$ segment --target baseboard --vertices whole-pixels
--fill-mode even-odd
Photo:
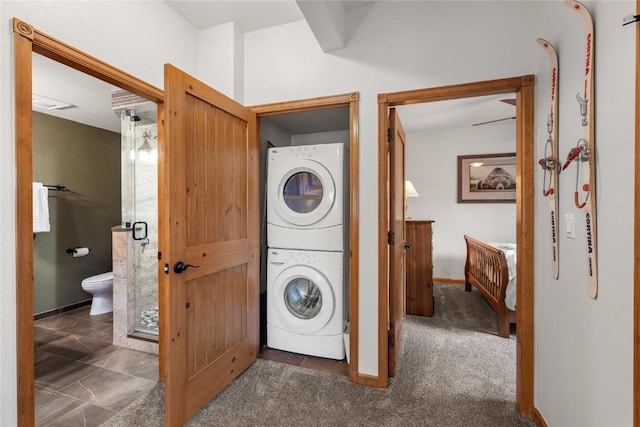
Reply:
[[[534,420],[538,423],[540,427],[548,427],[548,425],[541,413],[539,412],[537,408],[534,408]]]
[[[34,315],[34,321],[69,311],[91,304],[92,298],[87,300],[83,301],[66,306],[59,308],[53,309],[45,312],[39,313]]]
[[[433,277],[433,282],[451,283],[456,284],[465,284],[465,280],[464,279],[444,278],[438,277]]]

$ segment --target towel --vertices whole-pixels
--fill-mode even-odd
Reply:
[[[33,182],[33,233],[46,232],[50,231],[48,197],[48,189],[41,183]]]

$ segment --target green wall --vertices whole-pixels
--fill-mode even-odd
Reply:
[[[58,184],[66,186],[70,191],[49,191],[49,208],[51,233],[37,233],[34,242],[34,313],[37,314],[90,299],[91,295],[82,290],[81,281],[87,277],[112,270],[111,237],[111,227],[121,223],[120,134],[35,112],[33,116],[34,164],[33,181],[48,184]],[[74,258],[65,250],[75,247],[90,247],[91,251],[88,256]]]

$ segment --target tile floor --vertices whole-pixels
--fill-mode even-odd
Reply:
[[[36,426],[98,426],[154,387],[158,380],[158,359],[156,355],[112,345],[112,314],[89,316],[89,305],[35,321],[35,386]]]
[[[340,361],[315,357],[292,353],[271,349],[266,347],[262,347],[259,356],[260,358],[283,363],[304,367],[310,369],[323,371],[349,377],[349,370],[348,365],[345,360]]]
[[[151,354],[112,345],[112,314],[89,316],[90,305],[35,321],[35,384],[36,426],[62,426],[66,427],[83,426],[98,426],[154,387],[158,380],[158,356]],[[312,357],[262,347],[260,354],[261,358],[341,375],[348,376],[348,366],[346,362]]]

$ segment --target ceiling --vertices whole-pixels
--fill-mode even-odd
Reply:
[[[474,126],[474,124],[497,121],[493,123],[487,123],[482,126],[514,126],[516,111],[516,107],[501,100],[515,100],[515,94],[502,94],[433,102],[396,107],[406,131],[439,130]]]
[[[181,15],[196,28],[203,29],[230,22],[235,22],[241,32],[247,32],[297,21],[304,19],[304,16],[295,0],[211,0],[207,1],[199,0],[177,0],[173,1],[165,0],[168,5]],[[356,7],[367,6],[376,1],[354,0],[350,1],[340,0],[330,0],[334,3],[342,3],[345,11]],[[312,0],[299,0],[303,2]]]
[[[39,55],[34,55],[33,78],[33,93],[69,103],[76,107],[62,110],[33,110],[116,132],[120,132],[120,121],[111,108],[111,92],[118,88]],[[169,5],[197,28],[206,28],[233,20],[245,32],[304,19],[295,1],[291,0],[273,1],[269,0],[253,1],[166,1]],[[432,130],[470,126],[475,123],[515,116],[514,106],[499,101],[513,96],[508,94],[411,105],[398,107],[404,127],[408,132],[427,129]],[[280,126],[293,134],[307,133],[311,128],[318,132],[317,124],[321,122],[326,130],[344,129],[344,115],[331,110],[325,110],[317,113],[275,118]],[[345,9],[373,4],[373,1],[343,1]],[[512,119],[492,124],[490,126],[512,125]]]
[[[203,29],[231,22],[235,22],[241,32],[248,32],[292,22],[304,19],[302,13],[294,0],[270,1],[249,0],[237,1],[165,1],[168,5],[181,15],[197,29]]]
[[[34,107],[35,111],[119,133],[120,129],[120,121],[111,108],[111,93],[119,88],[38,54],[33,54],[33,70],[32,89],[33,93],[67,103],[71,104],[75,107],[59,110],[51,110]]]

